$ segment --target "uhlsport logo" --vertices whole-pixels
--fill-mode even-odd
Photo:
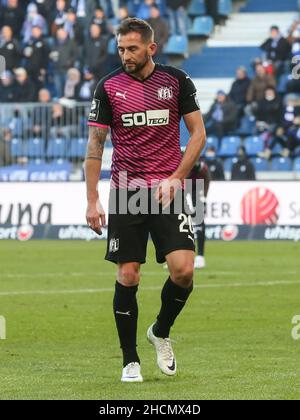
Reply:
[[[222,229],[221,236],[224,241],[232,241],[238,237],[239,231],[238,226],[234,225],[227,225]]]
[[[32,238],[34,233],[34,229],[32,225],[24,225],[20,227],[17,232],[17,236],[18,240],[22,241],[26,241],[31,239]]]
[[[242,200],[241,207],[241,214],[244,224],[255,225],[264,224],[269,225],[273,225],[278,222],[279,214],[279,202],[276,196],[272,191],[267,188],[263,187],[257,187],[252,189],[246,194]]]

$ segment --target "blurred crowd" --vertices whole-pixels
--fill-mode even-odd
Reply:
[[[288,31],[288,36],[284,37],[277,25],[270,27],[270,35],[260,47],[262,52],[261,57],[254,59],[252,63],[252,71],[247,71],[246,67],[241,66],[237,69],[236,78],[227,94],[222,89],[217,92],[216,98],[209,111],[205,116],[205,121],[208,134],[217,136],[220,140],[225,136],[244,133],[239,133],[239,126],[248,125],[248,134],[263,136],[265,146],[265,150],[259,153],[259,157],[269,159],[274,149],[280,145],[280,155],[284,157],[295,157],[300,155],[300,24],[300,19],[295,19]],[[249,77],[252,72],[253,77]]]

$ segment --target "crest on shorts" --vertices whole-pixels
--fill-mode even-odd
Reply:
[[[158,99],[161,100],[168,100],[173,98],[173,91],[172,87],[163,87],[159,89],[158,90]]]
[[[112,251],[113,253],[118,251],[119,249],[119,239],[112,238],[110,241],[109,249],[111,253]]]

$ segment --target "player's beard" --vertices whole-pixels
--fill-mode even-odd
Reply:
[[[148,64],[150,57],[146,55],[143,61],[139,63],[128,63],[133,65],[131,66],[133,67],[128,68],[126,63],[123,64],[123,67],[126,73],[131,74],[136,74],[143,70],[146,65]]]

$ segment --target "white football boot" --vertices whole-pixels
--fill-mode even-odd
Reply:
[[[201,269],[206,267],[206,265],[205,258],[202,256],[196,256],[194,262],[194,268],[197,269]]]
[[[141,369],[140,364],[136,362],[132,362],[125,366],[123,369],[121,380],[123,382],[143,382],[143,378],[141,374]]]
[[[147,337],[149,342],[155,347],[157,355],[157,364],[163,374],[170,376],[176,375],[176,368],[177,368],[175,356],[171,344],[171,340],[168,338],[160,338],[155,336],[152,329],[154,324],[152,324],[149,328],[147,332]]]

